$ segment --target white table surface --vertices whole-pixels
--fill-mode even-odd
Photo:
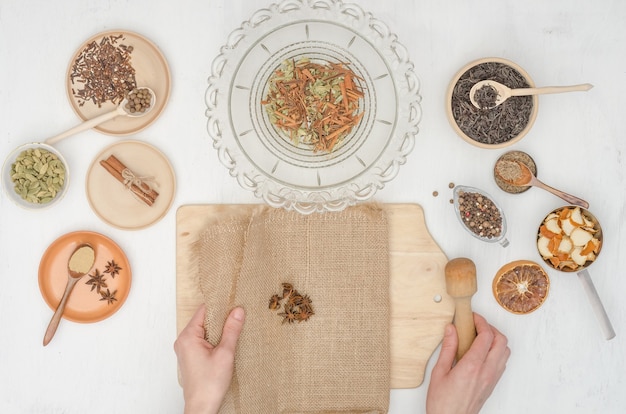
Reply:
[[[360,0],[358,4],[388,25],[408,49],[421,82],[423,116],[415,149],[397,177],[376,194],[376,201],[417,203],[424,207],[428,228],[448,257],[469,256],[478,266],[478,289],[472,306],[508,336],[512,352],[505,375],[484,407],[483,413],[626,413],[626,373],[624,357],[626,271],[625,178],[626,2],[605,0],[504,1]],[[22,211],[2,194],[0,204],[0,413],[181,413],[183,402],[172,345],[175,338],[175,208],[196,203],[255,203],[258,199],[240,187],[218,160],[206,130],[204,95],[212,62],[230,32],[272,1],[186,0],[175,2],[144,0],[0,0],[0,154],[3,159],[17,145],[46,138],[79,122],[65,95],[64,80],[69,60],[82,41],[103,30],[123,28],[143,34],[158,45],[169,62],[172,75],[171,100],[158,121],[132,138],[149,141],[168,156],[176,171],[178,187],[173,207],[162,221],[142,231],[125,231],[108,226],[92,212],[85,197],[84,176],[94,156],[116,139],[91,130],[56,145],[72,165],[73,185],[60,205],[42,212]],[[577,277],[550,271],[551,291],[544,306],[530,315],[517,316],[504,311],[495,301],[490,289],[493,275],[504,263],[519,259],[540,260],[533,242],[538,223],[548,211],[565,203],[536,187],[518,196],[500,191],[490,173],[496,159],[506,150],[483,150],[465,143],[452,130],[444,114],[444,93],[452,76],[463,64],[488,55],[513,59],[530,73],[537,85],[562,85],[590,82],[596,86],[589,92],[540,97],[540,114],[530,134],[513,147],[534,157],[544,182],[587,199],[605,229],[605,247],[590,271],[618,336],[606,342]],[[132,289],[125,305],[113,317],[93,325],[63,321],[52,343],[45,348],[40,344],[52,312],[40,295],[36,274],[42,253],[57,237],[77,229],[105,233],[124,249],[133,267]],[[509,248],[482,243],[464,231],[452,213],[449,182],[480,187],[493,195],[504,209],[509,222]],[[424,384],[416,389],[392,391],[390,413],[423,413],[426,391],[437,350],[429,364]]]

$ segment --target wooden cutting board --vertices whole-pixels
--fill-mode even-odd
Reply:
[[[426,228],[422,207],[415,204],[388,204],[383,206],[387,210],[390,230],[390,276],[391,322],[390,326],[391,388],[413,388],[421,385],[428,360],[442,339],[445,325],[451,321],[454,313],[454,303],[446,293],[444,269],[448,260]],[[176,217],[177,267],[177,334],[183,329],[203,299],[193,277],[197,272],[193,264],[191,246],[207,226],[233,216],[250,215],[254,209],[264,206],[248,204],[244,205],[187,205],[179,207]]]

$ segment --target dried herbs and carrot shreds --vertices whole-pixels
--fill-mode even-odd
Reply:
[[[269,79],[269,92],[262,102],[272,123],[287,134],[294,144],[304,144],[313,145],[314,151],[332,152],[359,122],[364,114],[360,109],[359,100],[364,96],[359,84],[361,79],[356,75],[343,63],[328,63],[324,65],[312,62],[305,58],[297,61],[285,60]]]
[[[307,321],[314,313],[312,305],[312,301],[308,295],[302,295],[289,283],[282,283],[282,295],[277,294],[273,294],[269,301],[269,309],[276,310],[281,307],[281,301],[283,301],[283,311],[277,315],[283,318],[282,323],[289,323]]]
[[[80,53],[72,65],[70,77],[72,85],[79,84],[83,87],[76,90],[72,87],[72,92],[77,99],[80,107],[90,101],[99,107],[106,101],[110,101],[115,104],[121,102],[129,91],[136,87],[135,70],[131,64],[131,54],[134,48],[119,42],[124,40],[123,35],[115,35],[105,36],[98,42],[94,41],[89,43]]]

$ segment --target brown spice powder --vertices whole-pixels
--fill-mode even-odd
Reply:
[[[495,168],[498,175],[504,180],[512,183],[518,180],[522,177],[522,172],[521,168],[517,162],[513,161],[503,160],[499,160],[496,164]]]
[[[504,154],[496,161],[496,165],[501,161],[505,161],[520,162],[527,166],[534,175],[537,176],[537,168],[535,163],[531,156],[524,152],[520,151],[509,151]],[[511,194],[518,194],[527,191],[531,186],[518,186],[510,184],[500,178],[494,166],[494,179],[497,185],[504,191]]]

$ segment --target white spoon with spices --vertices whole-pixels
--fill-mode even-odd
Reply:
[[[64,132],[49,138],[44,141],[45,144],[51,145],[63,139],[78,133],[92,128],[102,123],[119,116],[141,117],[150,112],[154,106],[156,98],[154,91],[146,87],[139,87],[130,92],[118,106],[112,111],[108,112],[86,121]]]
[[[493,80],[484,80],[476,83],[470,90],[470,100],[474,106],[480,109],[491,109],[501,104],[509,98],[513,96],[522,96],[531,95],[550,94],[579,91],[588,91],[594,86],[588,83],[576,85],[566,86],[539,87],[535,88],[522,88],[512,89],[500,83]],[[476,97],[477,93],[484,95],[483,99]]]

